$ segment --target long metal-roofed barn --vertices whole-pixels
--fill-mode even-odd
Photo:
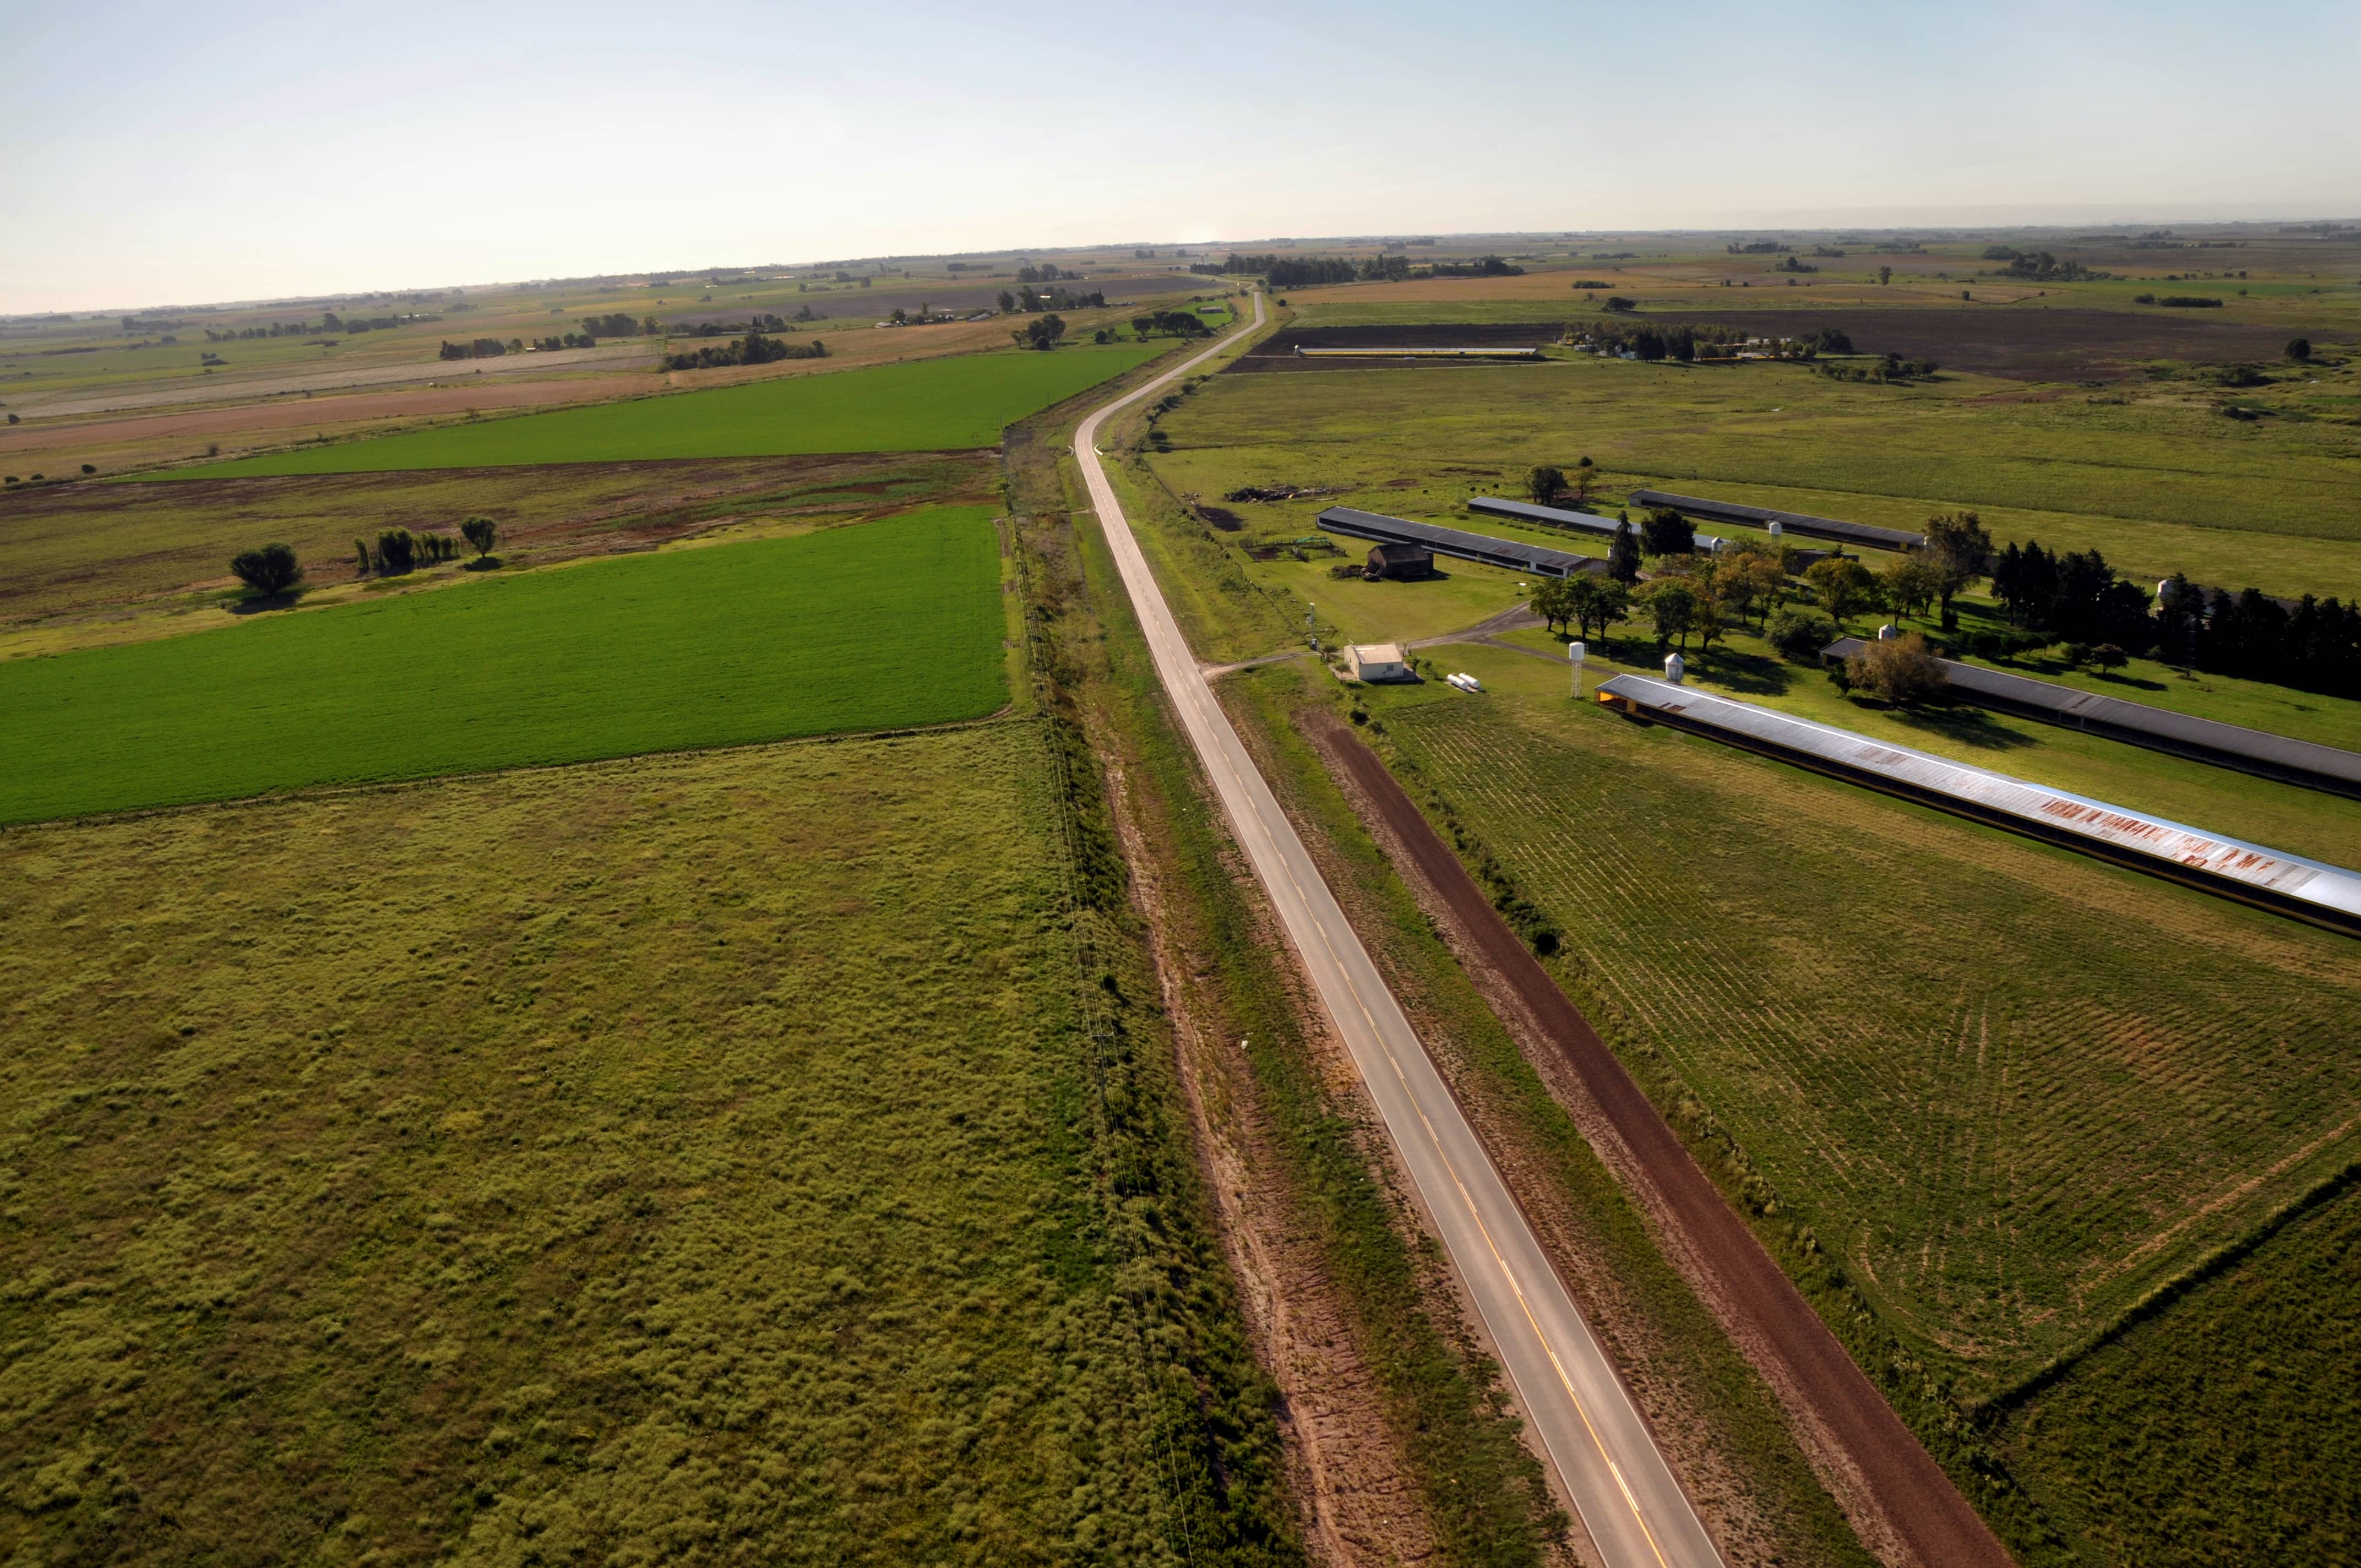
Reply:
[[[1731,745],[2349,935],[2361,938],[2361,873],[2134,811],[1664,681],[1622,674],[1598,687],[1598,701],[1620,711],[1705,736]]]
[[[1341,507],[1332,507],[1317,514],[1316,524],[1326,532],[1388,543],[1415,544],[1440,554],[1543,576],[1564,577],[1604,569],[1603,560],[1510,540]]]
[[[1472,497],[1466,503],[1471,511],[1611,537],[1620,525],[1618,521],[1595,514],[1491,497]],[[1713,554],[1726,547],[1728,541],[1709,535],[1696,535],[1695,545],[1699,550]]]
[[[1297,356],[1306,358],[1388,358],[1435,360],[1538,359],[1544,357],[1539,346],[1370,346],[1308,347],[1297,345],[1293,352]]]
[[[1650,489],[1630,491],[1629,501],[1635,506],[1667,508],[1691,517],[1726,523],[1746,523],[1766,528],[1776,521],[1784,532],[1894,551],[1905,551],[1924,547],[1924,534],[1746,505]]]
[[[2361,753],[2179,713],[2140,703],[1959,662],[1938,659],[1938,663],[1953,696],[1973,706],[2032,718],[2310,788],[2361,799]],[[1823,663],[1850,657],[1866,647],[1861,639],[1844,637],[1822,651]]]

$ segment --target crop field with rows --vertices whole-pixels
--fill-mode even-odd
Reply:
[[[1388,707],[1390,733],[1565,932],[1565,964],[1627,1047],[1657,1050],[1773,1182],[1789,1218],[1808,1224],[1903,1332],[1936,1352],[1971,1398],[1995,1393],[2090,1337],[2136,1300],[2350,1159],[2361,1142],[2361,1065],[2350,1048],[2361,1004],[2361,968],[2350,941],[1688,739],[1558,703],[1494,697]]]
[[[1100,1148],[1078,970],[1049,759],[1037,724],[1019,720],[950,733],[647,759],[0,833],[0,1067],[11,1110],[0,1131],[0,1557],[14,1562],[1015,1563],[1178,1561],[1184,1508],[1202,1547],[1215,1516],[1151,1409],[1206,1295],[1177,1261],[1126,1259],[1093,1179],[1100,1159],[1130,1161],[1132,1206],[1157,1209],[1141,1153]],[[1185,1435],[1224,1387],[1195,1363],[1179,1372]],[[1224,1451],[1232,1496],[1256,1484],[1251,1433]],[[1159,1235],[1186,1236],[1185,1203],[1155,1219]]]

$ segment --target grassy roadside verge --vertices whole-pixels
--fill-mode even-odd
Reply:
[[[1525,1204],[1538,1218],[1587,1316],[1616,1358],[1732,1559],[1810,1564],[1873,1563],[1810,1467],[1773,1394],[1662,1252],[1650,1226],[1480,994],[1293,721],[1298,711],[1324,700],[1326,678],[1303,666],[1286,664],[1230,676],[1224,695],[1360,930]]]
[[[1232,708],[1267,759],[1280,763],[1272,783],[1302,811],[1307,793],[1323,802],[1307,823],[1334,857],[1345,843],[1365,858],[1350,863],[1348,894],[1383,913],[1390,978],[1408,988],[1466,1055],[1461,1085],[1510,1110],[1505,1119],[1549,1172],[1553,1197],[1635,1293],[1619,1303],[1636,1326],[1618,1353],[1636,1351],[1643,1338],[1671,1387],[1708,1415],[1711,1466],[1744,1486],[1763,1561],[1862,1562],[1840,1512],[1812,1475],[1769,1392],[1657,1250],[1640,1218],[1487,1008],[1284,717],[1287,707],[1311,699],[1306,668],[1285,666],[1238,677]],[[1115,476],[1146,553],[1201,657],[1236,657],[1284,645],[1293,630],[1267,591],[1226,565],[1229,556],[1129,453],[1143,439],[1145,421],[1134,415],[1106,426],[1102,444],[1122,460]],[[1173,828],[1173,842],[1217,830],[1217,818],[1194,793],[1183,746],[1146,694],[1133,728],[1165,737],[1179,751],[1174,797],[1191,803]],[[1228,963],[1255,966],[1254,933],[1238,910],[1232,925],[1213,927]],[[1216,862],[1192,872],[1202,904],[1236,896],[1227,871]],[[1279,1040],[1264,1016],[1247,1015],[1234,1032],[1252,1040],[1257,1077],[1266,1074],[1264,1040]],[[1129,620],[1110,568],[1105,574],[1110,616]],[[1253,987],[1225,973],[1225,994],[1254,999]],[[1143,652],[1137,677],[1144,694],[1153,692]],[[1279,992],[1269,1009],[1281,1023],[1290,1017]]]
[[[1291,1199],[1349,1303],[1356,1340],[1379,1385],[1395,1438],[1410,1457],[1424,1507],[1447,1561],[1469,1565],[1540,1563],[1557,1526],[1538,1464],[1519,1442],[1496,1378],[1455,1322],[1436,1311],[1430,1288],[1439,1261],[1403,1234],[1387,1193],[1371,1173],[1367,1130],[1323,1083],[1299,1025],[1284,971],[1273,962],[1226,859],[1217,816],[1207,806],[1185,743],[1160,710],[1151,665],[1100,538],[1064,518],[1077,500],[1050,450],[1011,438],[1011,496],[1024,520],[1029,608],[1048,707],[1062,729],[1078,779],[1095,779],[1096,751],[1120,757],[1135,798],[1150,810],[1192,946],[1210,960],[1208,992],[1227,1030],[1246,1040],[1255,1082],[1281,1133]],[[1110,840],[1082,860],[1119,879]],[[1159,1083],[1169,1072],[1169,1051],[1157,1057]]]

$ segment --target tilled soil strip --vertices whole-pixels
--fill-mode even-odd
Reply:
[[[1731,1328],[1740,1345],[1779,1361],[1767,1379],[1784,1398],[1804,1407],[1790,1412],[1827,1432],[1895,1537],[1927,1568],[2006,1568],[2012,1559],[1728,1203],[1612,1052],[1505,921],[1379,758],[1333,715],[1317,715],[1325,753],[1345,768],[1466,938],[1467,956],[1482,965],[1530,1014],[1627,1147],[1639,1178],[1654,1188],[1645,1206],[1680,1234],[1675,1245],[1716,1276],[1716,1302],[1739,1321]]]

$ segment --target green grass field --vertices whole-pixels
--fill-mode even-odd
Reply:
[[[1999,1434],[2011,1464],[2039,1480],[2044,1503],[2100,1557],[2170,1568],[2231,1563],[2353,1562],[2361,1546],[2361,1193],[2351,1191],[2295,1221],[2243,1261],[2095,1354],[2010,1413]]]
[[[170,479],[836,453],[948,450],[995,446],[1005,425],[1132,368],[1164,350],[1161,345],[1075,346],[1050,354],[1009,351],[895,364],[833,373],[782,377],[735,386],[441,427],[343,444],[329,444],[148,477]]]
[[[1277,1485],[1277,1437],[1188,1191],[1187,1145],[1157,1146],[1161,1091],[1123,1077],[1089,1031],[1049,759],[1038,725],[1022,720],[938,734],[660,758],[0,833],[0,1053],[12,1110],[0,1132],[0,1556],[17,1562],[1046,1563],[1292,1561],[1282,1541],[1241,1552],[1231,1530]],[[1129,1133],[1107,1125],[1102,1095],[1126,1106]]]
[[[994,471],[987,453],[737,459],[690,465],[627,465],[289,477],[173,486],[82,485],[12,496],[0,504],[0,656],[10,657],[213,624],[244,592],[226,574],[233,555],[267,539],[289,543],[307,567],[307,601],[354,586],[354,542],[396,525],[455,533],[462,518],[489,514],[500,525],[500,554],[511,568],[664,541],[723,521],[744,526],[865,515],[932,502],[961,504],[992,495]],[[438,581],[462,567],[425,569],[402,581]]]
[[[2019,384],[1965,376],[1925,387],[1837,384],[1801,366],[1696,367],[1583,359],[1535,366],[1217,376],[1159,422],[1175,451],[1148,459],[1172,490],[1214,497],[1241,483],[1341,485],[1350,493],[1251,509],[1256,527],[1303,524],[1323,505],[1339,503],[1433,519],[1482,488],[1519,485],[1530,466],[1592,455],[1617,486],[1653,485],[1890,526],[1918,527],[1932,511],[1975,508],[1999,540],[2037,538],[2051,548],[2098,548],[2128,574],[2153,579],[2180,569],[2204,583],[2352,598],[2361,588],[2361,492],[2349,482],[2361,438],[2349,404],[2356,371],[2324,368],[2323,387],[2279,386],[2258,392],[2282,413],[2255,423],[2222,418],[2204,389],[2163,382],[2087,396],[2030,398]]]
[[[602,561],[309,612],[259,612],[244,624],[202,634],[0,664],[0,725],[11,740],[0,764],[0,822],[220,799],[316,784],[400,778],[975,718],[1007,702],[996,536],[984,508],[941,508],[806,535]]]
[[[2348,1050],[2361,985],[2352,942],[1660,729],[1644,730],[1565,699],[1497,694],[1471,700],[1437,686],[1369,698],[1391,733],[1566,934],[1565,971],[1631,1048],[1658,1053],[1766,1172],[1793,1220],[1810,1225],[1890,1320],[1982,1398],[2081,1344],[2128,1306],[2361,1149],[2361,1076]]]

